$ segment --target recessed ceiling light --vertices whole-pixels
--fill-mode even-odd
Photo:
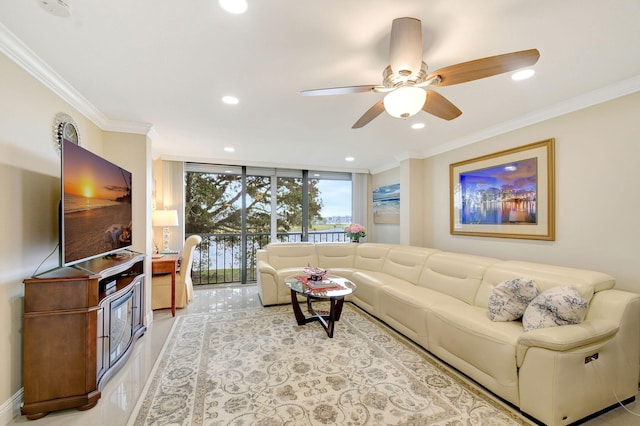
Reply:
[[[355,159],[354,157],[350,156],[346,157],[345,156],[345,161],[349,162],[353,162]]]
[[[235,148],[231,147],[225,147],[224,150],[226,152],[235,152]]]
[[[61,17],[67,17],[71,16],[71,8],[65,1],[61,0],[37,0],[41,7],[48,12],[56,16]]]
[[[235,105],[239,103],[239,99],[237,97],[227,95],[229,96],[226,96],[222,97],[222,101],[227,104],[231,105]]]
[[[320,174],[318,173],[314,173],[313,176],[316,177],[320,177]]]
[[[423,123],[415,123],[411,125],[412,130],[413,129],[421,129],[425,127],[425,124]]]
[[[511,78],[517,81],[527,79],[531,77],[536,73],[533,69],[526,69],[514,73]]]
[[[220,6],[226,11],[233,14],[241,14],[247,11],[248,5],[245,0],[219,0]]]

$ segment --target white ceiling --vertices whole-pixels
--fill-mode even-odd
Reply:
[[[26,64],[35,73],[41,75],[105,130],[152,129],[154,157],[255,165],[273,165],[335,170],[382,171],[407,157],[421,158],[640,89],[640,0],[531,0],[247,0],[250,9],[244,15],[232,15],[219,8],[217,0],[168,1],[164,0],[67,0],[73,11],[70,18],[55,17],[42,9],[36,0],[0,0],[0,50]],[[458,119],[446,121],[422,112],[405,121],[383,114],[362,129],[351,130],[353,123],[384,95],[372,93],[317,97],[301,97],[299,90],[330,87],[380,83],[387,62],[391,20],[404,15],[422,19],[425,61],[430,71],[464,61],[537,47],[541,53],[534,78],[518,83],[505,74],[463,84],[434,89],[464,111]],[[228,107],[219,100],[228,93],[240,97],[240,104]],[[424,130],[411,130],[410,123],[425,122]],[[222,151],[227,145],[235,148],[234,154]],[[356,157],[353,163],[343,161],[348,155]]]

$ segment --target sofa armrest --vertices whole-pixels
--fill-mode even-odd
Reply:
[[[263,260],[258,260],[257,263],[257,268],[260,273],[264,273],[272,275],[277,278],[277,272],[275,268],[267,262]]]
[[[606,320],[588,320],[579,324],[537,329],[526,332],[521,335],[518,340],[517,353],[517,365],[521,366],[527,350],[531,347],[537,347],[554,351],[568,351],[580,347],[600,342],[605,342],[617,334],[619,329],[618,325],[612,321]]]
[[[278,283],[278,278],[276,269],[266,261],[258,259],[257,262],[257,277],[258,291],[261,302],[264,306],[273,305],[278,303],[278,293],[277,289]]]

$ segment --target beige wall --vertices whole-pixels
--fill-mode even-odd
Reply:
[[[618,288],[640,292],[640,226],[637,222],[640,211],[640,122],[637,115],[640,110],[640,92],[537,124],[424,160],[426,194],[434,194],[423,202],[430,206],[426,216],[425,245],[445,250],[458,251],[509,259],[515,259],[592,269],[608,273],[616,277]],[[555,138],[556,158],[556,240],[550,242],[479,237],[453,236],[449,234],[449,164],[482,155],[549,138]]]
[[[21,281],[33,275],[40,263],[44,261],[39,271],[43,272],[58,265],[58,205],[60,198],[60,158],[54,147],[53,136],[53,122],[56,113],[63,112],[70,115],[78,124],[82,146],[119,164],[131,171],[134,175],[134,191],[145,196],[134,203],[134,250],[147,252],[147,233],[145,229],[146,206],[149,201],[146,171],[150,150],[145,136],[104,132],[94,124],[6,57],[0,53],[0,177],[0,192],[2,196],[0,218],[3,244],[0,244],[0,378],[0,421],[3,425],[10,419],[12,408],[20,401],[22,382],[22,320],[24,287]],[[120,154],[124,149],[133,154],[125,159]]]
[[[17,66],[4,55],[0,55],[0,126],[0,185],[2,197],[2,207],[0,211],[3,244],[0,244],[0,377],[0,402],[5,402],[21,389],[22,328],[22,299],[24,292],[22,281],[34,273],[38,265],[54,251],[58,242],[57,210],[60,197],[60,159],[52,141],[52,127],[56,112],[64,112],[72,116],[78,124],[83,140],[97,140],[101,145],[100,131],[77,112]],[[53,255],[42,267],[41,272],[59,264],[56,250]]]
[[[424,246],[424,227],[426,214],[424,201],[425,195],[424,162],[416,159],[409,159],[401,162],[400,169],[400,190],[401,194],[400,217],[400,244],[416,246]]]
[[[150,188],[152,184],[151,142],[145,135],[116,132],[104,132],[104,140],[103,153],[104,157],[126,169],[132,173],[132,225],[133,233],[132,250],[148,254],[152,252],[151,229],[151,211],[152,201]],[[152,321],[151,298],[151,263],[147,257],[144,269],[146,275],[145,286],[145,315],[148,324]]]

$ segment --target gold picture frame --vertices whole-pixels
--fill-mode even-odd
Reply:
[[[556,141],[553,138],[451,164],[450,165],[450,234],[457,235],[540,240],[555,241],[554,145]]]

